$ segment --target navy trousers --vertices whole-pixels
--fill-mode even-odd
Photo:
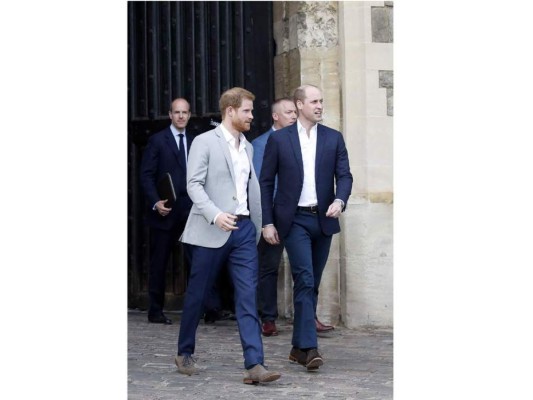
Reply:
[[[328,257],[332,239],[332,235],[327,236],[322,233],[319,222],[318,215],[307,211],[297,211],[292,225],[284,241],[290,263],[293,280],[294,324],[293,328],[292,345],[300,349],[317,348],[318,346],[315,322],[315,318],[320,281]]]
[[[278,271],[284,247],[283,243],[276,245],[269,245],[262,236],[258,244],[259,275],[258,288],[258,304],[260,317],[263,322],[268,321],[274,321],[278,318],[277,297],[277,293]]]
[[[263,346],[261,336],[261,329],[256,306],[256,295],[258,271],[257,250],[255,239],[256,235],[255,225],[248,219],[236,222],[239,229],[232,232],[227,242],[221,248],[209,248],[198,246],[192,246],[192,259],[191,274],[186,292],[178,342],[178,355],[190,355],[195,353],[195,340],[197,327],[203,313],[203,304],[206,295],[212,287],[222,266],[226,263],[234,286],[235,312],[243,351],[245,368],[249,368],[256,364],[264,364]]]

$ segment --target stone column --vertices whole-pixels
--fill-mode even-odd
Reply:
[[[392,232],[393,204],[392,149],[393,81],[392,50],[393,3],[380,1],[362,2],[274,2],[274,33],[277,49],[274,61],[275,71],[275,97],[291,95],[296,87],[307,82],[322,88],[324,97],[324,124],[342,132],[347,145],[354,182],[354,189],[347,208],[341,219],[341,233],[334,236],[329,259],[321,283],[318,312],[320,318],[335,324],[341,322],[348,327],[375,326],[393,326],[392,293]],[[284,256],[278,284],[278,305],[281,316],[292,317],[292,282],[288,260]]]
[[[339,2],[339,30],[343,116],[342,126],[349,154],[351,170],[354,177],[354,190],[341,225],[346,239],[341,246],[343,253],[340,276],[342,320],[347,327],[374,326],[393,326],[393,279],[392,256],[393,222],[392,107],[392,2],[347,2]]]
[[[322,89],[324,100],[324,124],[334,129],[341,130],[341,91],[339,71],[338,23],[338,2],[319,1],[321,2],[274,2],[274,36],[277,48],[274,64],[275,72],[275,97],[291,96],[295,88],[303,84],[313,84]],[[339,279],[341,254],[340,245],[343,239],[343,233],[334,236],[329,258],[322,279],[319,296],[318,316],[323,322],[337,324],[340,319],[341,308]],[[278,283],[278,307],[282,316],[292,318],[292,281],[288,259],[284,257]]]

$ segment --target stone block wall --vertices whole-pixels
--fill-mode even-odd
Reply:
[[[392,228],[393,206],[392,167],[392,37],[392,2],[274,2],[274,36],[277,50],[274,61],[275,75],[275,97],[291,96],[295,88],[303,84],[314,84],[322,89],[324,98],[324,119],[323,124],[343,132],[348,149],[351,169],[354,176],[354,188],[346,211],[341,219],[342,232],[334,237],[327,265],[323,275],[319,297],[318,316],[326,322],[335,324],[342,323],[348,327],[373,326],[392,326]],[[281,267],[278,284],[278,307],[281,315],[292,319],[292,280],[288,260],[285,254]]]
[[[347,327],[374,326],[393,326],[393,122],[392,118],[393,68],[392,2],[339,2],[339,32],[343,114],[343,128],[350,157],[351,169],[355,179],[355,185],[343,223],[344,241],[342,245],[344,257],[341,264],[341,299],[342,319]]]

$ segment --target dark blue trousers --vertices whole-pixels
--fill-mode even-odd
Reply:
[[[257,247],[258,251],[259,269],[258,294],[258,304],[260,317],[263,322],[268,321],[274,321],[278,318],[277,297],[277,293],[278,271],[284,247],[283,243],[276,245],[271,245],[266,242],[262,236]]]
[[[294,284],[293,291],[294,313],[294,321],[292,343],[294,347],[306,349],[318,347],[315,322],[315,318],[320,281],[329,253],[332,237],[323,234],[320,227],[318,215],[305,211],[297,211],[291,228],[284,240],[291,268]]]
[[[227,242],[221,248],[209,248],[198,246],[192,246],[192,259],[191,274],[186,292],[178,342],[178,355],[190,355],[195,353],[195,339],[197,327],[203,313],[203,304],[206,295],[212,287],[222,266],[226,263],[234,286],[235,312],[243,351],[245,368],[264,363],[264,357],[260,323],[257,312],[256,303],[256,295],[258,271],[257,251],[255,239],[256,235],[255,225],[248,219],[236,222],[239,229],[232,232]]]

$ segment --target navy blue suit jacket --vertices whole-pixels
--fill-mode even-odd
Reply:
[[[161,131],[151,136],[145,149],[142,158],[140,180],[149,208],[147,216],[148,225],[154,228],[168,230],[172,229],[178,221],[182,221],[187,219],[192,203],[187,193],[186,184],[186,166],[179,160],[178,149],[175,139],[169,126]],[[163,217],[156,211],[153,210],[154,204],[161,199],[157,191],[157,184],[168,171],[171,175],[177,198],[176,203],[173,205],[172,210],[167,216]],[[187,151],[188,155],[190,146],[195,136],[186,129]]]
[[[266,144],[272,132],[274,132],[271,127],[270,130],[262,134],[252,141],[251,143],[254,149],[253,162],[254,168],[257,176],[259,177],[260,175]]]
[[[262,225],[274,224],[281,238],[286,237],[292,224],[296,211],[303,186],[304,170],[300,143],[296,123],[271,133],[267,143],[260,176],[260,181],[262,208]],[[317,130],[317,144],[315,164],[315,176],[319,219],[322,232],[326,235],[330,235],[340,232],[339,219],[325,216],[328,208],[333,201],[338,198],[344,201],[345,207],[351,193],[353,178],[350,170],[347,150],[341,133],[318,123]],[[277,190],[273,199],[275,179],[276,175],[278,180],[277,185]]]

